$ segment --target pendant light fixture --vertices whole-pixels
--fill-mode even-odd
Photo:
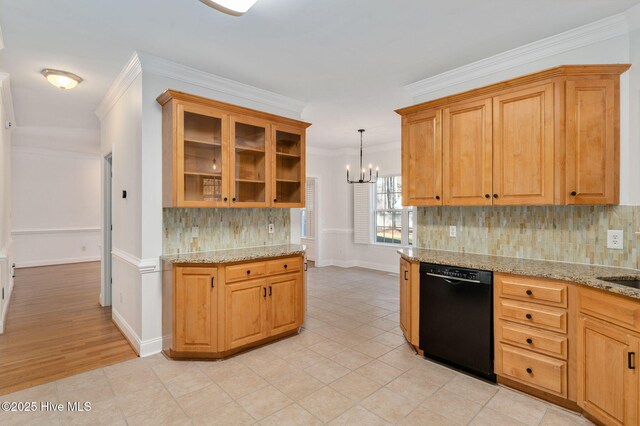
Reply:
[[[224,13],[235,16],[240,16],[247,12],[258,0],[199,0],[203,3]]]
[[[369,175],[367,180],[366,177],[366,172],[363,166],[363,134],[365,131],[365,129],[359,129],[358,131],[360,134],[360,170],[358,179],[354,180],[350,180],[350,166],[348,165],[346,166],[347,182],[351,184],[366,183],[377,183],[379,169],[376,165],[376,173],[374,178],[372,172],[372,166],[373,165],[369,164]]]

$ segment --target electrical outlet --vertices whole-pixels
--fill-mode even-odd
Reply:
[[[270,223],[268,226],[268,230],[269,234],[273,234],[274,232],[274,224]]]
[[[449,236],[453,238],[456,238],[457,236],[457,227],[455,226],[450,226],[449,229]]]
[[[623,242],[624,234],[623,230],[608,230],[607,235],[607,248],[612,249],[616,249],[623,250]]]
[[[192,239],[194,238],[198,238],[199,236],[199,227],[197,226],[192,226],[191,231],[191,235]]]

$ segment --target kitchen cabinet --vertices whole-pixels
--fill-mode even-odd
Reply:
[[[420,291],[419,262],[410,262],[401,257],[400,262],[399,291],[400,303],[400,327],[407,341],[416,348],[419,346],[419,315]]]
[[[447,107],[443,111],[443,181],[444,205],[456,206],[479,205],[491,205],[492,179],[492,130],[491,126],[492,108],[491,99],[483,99],[478,101],[466,102]]]
[[[308,123],[167,89],[157,100],[162,106],[163,150],[163,207],[177,207],[212,208],[239,207],[262,208],[273,207],[304,208],[305,144],[305,134]]]
[[[441,110],[428,110],[403,118],[402,174],[407,177],[403,178],[402,193],[403,205],[426,206],[442,205],[443,201],[442,194],[442,145]]]
[[[304,287],[306,272],[303,256],[287,256],[283,257],[227,264],[169,264],[164,266],[163,281],[163,351],[172,358],[221,358],[253,346],[297,332],[304,322],[305,304]]]
[[[619,296],[588,288],[581,288],[579,293],[578,344],[578,403],[585,412],[607,425],[637,425],[640,420],[640,374],[637,369],[640,353],[640,302]]]
[[[630,65],[583,65],[561,66],[405,108],[396,111],[402,118],[403,181],[405,186],[402,200],[405,205],[429,206],[436,205],[454,206],[527,205],[618,204],[619,197],[619,77]],[[442,159],[439,165],[438,140],[442,139]],[[439,113],[442,117],[441,135],[437,134]],[[442,181],[442,202],[436,197]]]
[[[566,176],[567,204],[617,204],[619,200],[619,89],[617,79],[599,79],[597,80],[569,80],[566,84]]]
[[[529,205],[554,204],[554,107],[553,82],[525,89],[506,92],[493,98],[493,182],[494,205]]]
[[[175,273],[174,314],[174,326],[173,330],[175,350],[185,352],[217,352],[217,328],[214,323],[217,316],[217,267],[177,267]]]

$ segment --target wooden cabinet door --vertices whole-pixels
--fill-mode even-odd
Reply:
[[[300,274],[289,274],[275,278],[268,279],[268,309],[269,335],[275,335],[295,329],[302,325],[302,282]]]
[[[567,204],[617,204],[619,200],[619,116],[617,108],[619,86],[616,81],[609,79],[601,80],[570,80],[566,82],[566,196]]]
[[[262,279],[225,284],[225,350],[233,349],[268,337],[267,316],[267,281]]]
[[[174,185],[176,207],[228,207],[229,168],[228,163],[228,115],[221,111],[211,108],[185,103],[178,103],[176,108],[177,116],[177,128],[175,153],[167,152],[162,154],[174,157],[176,174]]]
[[[251,117],[239,116],[230,116],[230,167],[232,175],[230,192],[231,196],[230,207],[271,207],[271,174],[272,170],[271,159],[271,128],[269,122]]]
[[[444,109],[443,114],[443,185],[444,205],[492,205],[492,102],[490,98],[483,100],[461,103]]]
[[[406,260],[401,258],[400,261],[400,275],[399,279],[400,283],[400,327],[405,337],[409,341],[411,341],[411,295],[410,264]]]
[[[640,343],[639,339],[617,327],[596,321],[584,316],[578,316],[578,403],[585,411],[605,424],[612,425],[637,425],[638,419],[639,397],[638,360]],[[635,369],[629,368],[635,365]]]
[[[531,88],[509,92],[493,98],[493,191],[497,196],[493,201],[493,205],[535,205],[554,204],[554,97],[553,82]]]
[[[442,205],[442,143],[441,110],[429,110],[414,115],[403,120],[402,139],[402,174],[403,178],[402,195],[403,206],[427,206]]]
[[[177,352],[217,352],[217,269],[204,267],[176,267],[174,285],[174,325],[173,350]]]
[[[305,129],[277,124],[279,125],[272,125],[271,174],[272,207],[295,208],[304,208],[305,204],[305,136]]]

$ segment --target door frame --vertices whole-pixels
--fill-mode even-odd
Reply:
[[[100,298],[100,303],[102,307],[111,306],[112,302],[112,257],[111,253],[112,245],[112,158],[112,153],[108,153],[103,159],[102,169],[103,169],[102,179],[103,191],[103,224],[102,228],[103,232],[102,251],[102,278]]]
[[[319,222],[319,199],[321,180],[320,175],[312,174],[307,174],[305,177],[305,185],[304,189],[305,195],[305,210],[306,208],[306,182],[310,180],[315,180],[314,195],[314,210],[315,214],[314,227],[314,236],[313,240],[314,248],[314,259],[308,259],[313,261],[316,265],[321,264],[321,253],[320,249],[321,241],[321,236]],[[293,225],[300,229],[301,219],[301,209],[298,209],[298,216],[299,218],[298,223]],[[300,240],[307,240],[307,238],[302,238],[301,236]]]

